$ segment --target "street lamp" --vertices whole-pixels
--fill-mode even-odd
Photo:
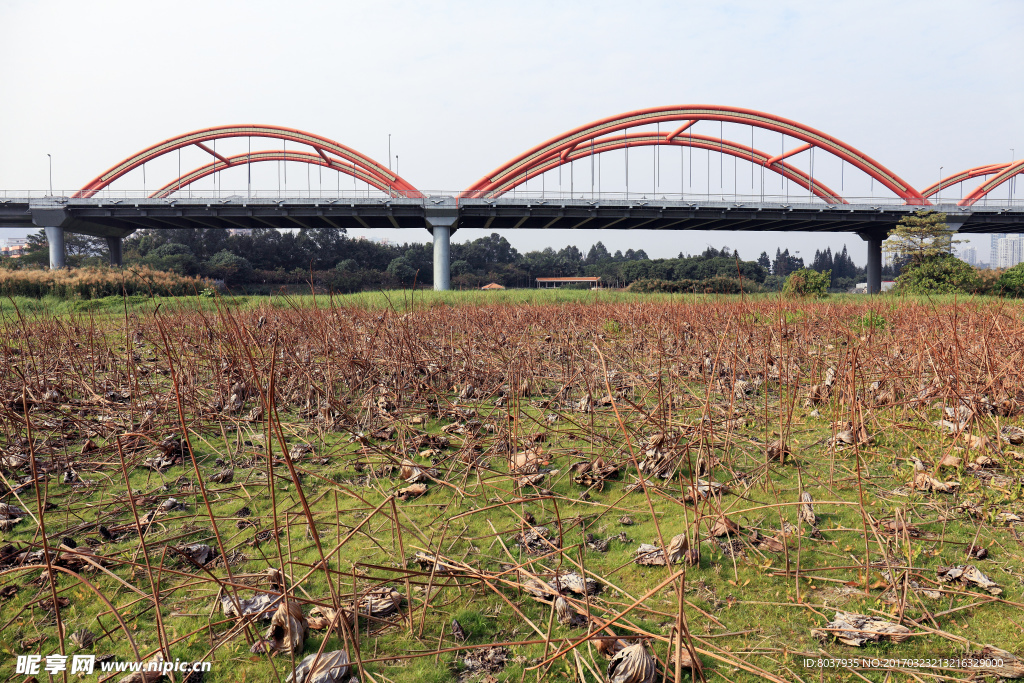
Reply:
[[[941,183],[943,176],[942,177],[943,166],[940,166],[939,173],[939,180],[940,186],[936,194],[936,199],[937,203],[940,199],[941,193]]]
[[[52,158],[51,154],[47,153],[49,164],[49,192],[50,196],[53,196],[52,177]]]

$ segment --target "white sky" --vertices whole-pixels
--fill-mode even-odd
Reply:
[[[0,0],[0,191],[43,190],[48,186],[47,152],[53,155],[53,188],[73,191],[121,159],[150,144],[197,128],[236,123],[260,123],[294,127],[337,140],[385,163],[389,136],[400,174],[422,190],[457,191],[524,150],[575,126],[624,111],[666,104],[711,103],[759,109],[807,124],[854,145],[920,189],[953,171],[1024,155],[1024,88],[1020,74],[1024,52],[1024,4],[1018,0],[957,2],[934,0],[667,2],[323,2],[149,2]],[[865,262],[863,243],[856,236],[764,233],[505,231],[506,236],[520,251],[574,243],[584,250],[599,239],[610,249],[644,248],[653,258],[728,244],[748,259],[781,246],[811,258],[816,248],[849,246],[856,262]],[[650,147],[631,156],[631,191],[652,186],[654,161]],[[678,192],[680,151],[661,151],[661,192]],[[711,156],[711,192],[733,192],[731,158],[722,169]],[[147,190],[175,178],[176,159],[148,165]],[[621,155],[603,157],[603,190],[621,189]],[[839,189],[839,165],[816,157],[815,177]],[[870,184],[846,166],[844,192],[868,196]],[[707,188],[707,159],[698,151],[693,158],[696,192]],[[254,175],[254,187],[270,190],[279,182],[272,163]],[[737,192],[750,191],[750,167],[737,167]],[[305,167],[289,167],[289,186],[305,187]],[[191,149],[182,155],[185,171],[209,159]],[[749,143],[750,129],[725,126],[725,137]],[[590,164],[575,170],[576,189],[589,188]],[[758,134],[755,145],[774,151],[779,137]],[[141,190],[141,177],[132,175],[114,187]],[[243,176],[224,177],[222,187],[244,188]],[[974,239],[982,259],[988,259],[988,236]],[[703,123],[694,132],[717,136],[719,124]],[[384,236],[427,241],[427,231]],[[546,189],[557,189],[557,171],[546,176]],[[217,150],[241,153],[238,140]],[[463,230],[456,241],[480,236]],[[806,154],[792,160],[806,168]]]

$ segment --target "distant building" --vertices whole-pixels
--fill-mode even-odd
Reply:
[[[592,288],[598,288],[601,284],[601,279],[598,275],[594,277],[558,277],[536,278],[538,288],[555,288],[567,285],[576,284],[590,284]]]
[[[1007,234],[994,233],[990,235],[990,250],[989,261],[990,267],[998,267],[998,241],[1007,237]]]
[[[252,229],[240,228],[229,228],[227,233],[231,236],[247,236],[252,234]]]
[[[17,258],[23,255],[28,246],[28,238],[6,238],[2,247],[0,245],[0,255],[13,258]]]
[[[493,282],[481,287],[481,290],[502,290],[506,288],[501,285]]]
[[[1022,242],[1019,235],[1013,235],[999,239],[997,243],[997,251],[995,263],[997,268],[1010,268],[1024,261],[1024,254],[1022,254]]]
[[[969,247],[960,250],[960,259],[973,266],[977,266],[977,250],[973,247]]]

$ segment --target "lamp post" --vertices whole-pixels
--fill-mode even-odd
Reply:
[[[939,180],[941,186],[941,181],[943,177],[942,172],[944,167],[940,165],[939,174]],[[936,197],[936,201],[939,201],[941,193],[941,187],[937,190]]]
[[[49,193],[51,197],[53,195],[52,178],[52,158],[51,154],[47,153],[48,160],[49,164]]]

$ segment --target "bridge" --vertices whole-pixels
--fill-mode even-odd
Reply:
[[[389,167],[338,142],[306,132],[274,126],[239,125],[205,129],[162,141],[118,163],[69,196],[0,194],[0,227],[44,227],[49,242],[51,268],[63,268],[65,231],[107,238],[112,265],[122,264],[121,239],[139,229],[182,228],[402,228],[430,230],[434,239],[434,289],[449,289],[450,235],[459,228],[508,229],[612,229],[841,232],[855,233],[867,242],[869,292],[881,291],[881,243],[902,217],[925,208],[944,212],[951,227],[962,233],[1004,233],[1024,231],[1024,202],[996,199],[992,192],[1024,172],[1024,159],[975,167],[948,176],[920,191],[860,150],[812,128],[765,112],[709,105],[683,105],[634,111],[592,122],[548,140],[505,163],[460,192],[424,194]],[[629,191],[629,150],[666,147],[690,151],[699,150],[712,154],[738,162],[750,167],[751,188],[760,174],[760,193],[715,192],[697,193],[661,191],[657,185],[644,192]],[[200,189],[197,181],[234,168],[247,168],[267,162],[301,163],[350,177],[357,186],[351,191],[323,192],[322,187],[301,197],[251,190],[226,194],[217,187]],[[180,156],[182,148],[200,149],[211,160],[149,191],[121,190],[114,183],[146,165],[176,152]],[[815,151],[832,159],[877,183],[886,195],[867,198],[844,196],[815,176]],[[625,192],[603,192],[595,185],[594,160],[610,151],[625,153]],[[590,188],[548,191],[543,183],[548,174],[579,162],[590,163]],[[780,134],[780,151],[774,154],[754,147],[754,132]],[[217,152],[217,140],[244,138],[250,142],[247,151],[231,155]],[[751,145],[724,139],[724,124],[750,128]],[[781,177],[786,195],[765,194],[765,171]],[[282,148],[252,152],[252,138],[276,140]],[[719,137],[694,133],[696,124],[719,123]],[[953,188],[980,179],[977,186],[948,200]],[[787,150],[787,138],[797,144]]]

